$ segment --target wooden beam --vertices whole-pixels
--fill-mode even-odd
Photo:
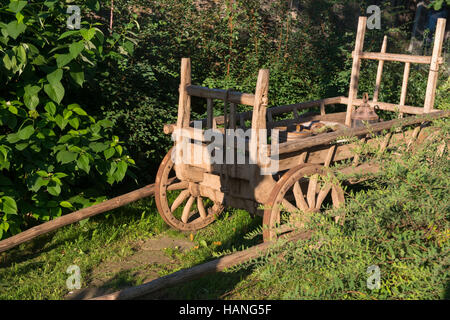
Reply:
[[[378,66],[376,79],[374,95],[373,96],[373,101],[378,101],[379,94],[381,85],[382,76],[384,65],[384,61],[382,60],[380,60]],[[387,48],[387,36],[384,36],[383,42],[382,44],[381,53],[385,53]]]
[[[360,56],[363,50],[364,41],[367,19],[367,17],[359,17],[357,33],[353,58],[353,62],[352,67],[348,100],[346,117],[345,124],[350,127],[351,125],[351,118],[353,110],[353,100],[357,98],[357,96],[359,81],[361,61]]]
[[[401,93],[400,102],[399,106],[401,107],[405,105],[406,101],[407,91],[409,77],[410,71],[410,67],[411,65],[408,61],[405,65],[404,73],[403,77]],[[401,112],[399,116],[401,118],[403,117],[403,113]]]
[[[384,53],[372,52],[362,52],[357,56],[361,59],[377,60],[388,61],[408,63],[425,64],[430,64],[433,58],[429,56],[422,56],[403,54]],[[441,57],[437,59],[437,64],[442,64],[445,60]],[[357,57],[355,51],[352,52],[352,57]]]
[[[186,90],[187,86],[189,86],[191,82],[191,62],[189,58],[183,58],[181,65],[181,75],[179,91],[179,103],[178,110],[177,127],[182,128],[189,127],[190,121],[191,98],[190,97]]]
[[[372,107],[378,106],[379,109],[384,110],[396,112],[400,112],[410,114],[423,114],[424,112],[424,108],[412,106],[403,106],[396,104],[381,102],[368,101],[368,104]],[[353,106],[358,106],[362,104],[364,100],[360,99],[356,99],[352,101]],[[344,102],[346,98],[345,97]]]
[[[227,90],[219,89],[213,89],[205,87],[194,85],[189,85],[187,88],[187,92],[189,95],[209,99],[214,99],[225,100]],[[252,94],[230,91],[228,97],[228,101],[232,103],[247,105],[253,106],[254,102],[254,95]]]
[[[445,33],[446,20],[442,18],[439,18],[437,23],[435,37],[434,45],[431,59],[429,75],[427,84],[427,88],[425,97],[424,110],[425,113],[428,113],[432,111],[434,107],[436,88],[438,78],[440,59],[443,59],[441,55]]]

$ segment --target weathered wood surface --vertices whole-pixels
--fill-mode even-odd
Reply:
[[[126,300],[135,299],[158,291],[167,288],[193,280],[209,274],[222,271],[227,268],[240,264],[265,254],[275,244],[272,242],[265,242],[245,250],[234,253],[188,269],[184,269],[141,285],[124,289],[116,292],[91,299],[92,300]],[[307,239],[310,237],[310,233],[297,233],[290,236],[286,239],[291,242],[303,239]]]
[[[205,87],[194,85],[189,85],[186,89],[188,94],[192,96],[200,97],[208,99],[214,99],[225,100],[227,90],[219,89],[213,89]],[[230,91],[228,97],[228,101],[232,103],[247,105],[253,106],[254,102],[254,95],[252,94]]]
[[[386,61],[390,61],[407,63],[426,64],[430,64],[432,60],[432,56],[422,56],[402,54],[385,53],[371,52],[360,52],[358,55],[354,50],[352,53],[353,58],[359,57],[359,59],[379,60]],[[442,57],[437,58],[437,64],[442,64],[444,61]]]
[[[441,62],[439,61],[443,59],[441,56],[442,51],[446,25],[446,19],[439,18],[437,23],[435,35],[435,40],[431,59],[430,64],[430,68],[425,97],[424,108],[425,112],[430,112],[434,107],[436,89],[439,73],[439,65]]]
[[[360,73],[361,61],[360,56],[363,50],[364,41],[367,21],[367,17],[359,17],[355,47],[351,74],[350,84],[348,97],[347,110],[345,124],[350,127],[351,125],[351,118],[353,110],[353,102],[357,97],[359,81]]]

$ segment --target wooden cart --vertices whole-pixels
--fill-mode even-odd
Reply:
[[[213,222],[225,207],[242,208],[254,214],[263,214],[264,240],[272,239],[303,223],[305,217],[324,208],[324,204],[338,207],[344,205],[344,192],[329,168],[331,164],[347,159],[352,163],[341,171],[366,173],[377,168],[360,162],[355,143],[346,143],[341,137],[354,137],[383,151],[390,145],[423,141],[431,131],[422,129],[426,120],[448,116],[448,112],[441,112],[433,109],[439,66],[445,61],[441,55],[444,36],[446,19],[438,19],[432,56],[420,56],[386,53],[387,40],[385,36],[380,53],[364,52],[363,47],[367,17],[360,17],[359,21],[348,97],[337,97],[289,105],[268,108],[269,71],[260,69],[254,94],[201,87],[191,84],[191,72],[190,59],[182,58],[178,116],[177,124],[165,125],[164,130],[167,135],[176,132],[175,145],[161,163],[155,182],[155,197],[158,210],[165,222],[175,229],[195,231]],[[360,127],[352,127],[352,116],[355,107],[365,102],[357,96],[361,59],[374,59],[379,61],[379,65],[373,97],[368,103],[372,107],[399,113],[398,119],[386,121]],[[378,101],[384,61],[396,61],[405,63],[403,82],[399,105]],[[411,63],[429,64],[430,68],[424,108],[405,105]],[[243,147],[226,148],[224,142],[214,144],[204,134],[204,129],[212,129],[227,141],[226,129],[242,129],[245,133],[250,127],[254,133],[267,129],[266,137],[256,134],[248,135]],[[207,102],[207,118],[201,120],[202,129],[195,128],[190,116],[192,96],[205,98]],[[208,158],[201,161],[181,160],[187,150],[197,153],[219,155],[225,150],[233,155],[231,164],[218,164]],[[280,130],[281,141],[276,152],[270,151],[265,140],[274,128]],[[214,100],[224,100],[223,116],[213,117]],[[340,113],[326,113],[328,105],[347,104],[347,111]],[[237,104],[252,106],[251,112],[236,113]],[[278,170],[270,174],[262,174],[262,170],[272,165],[275,160]],[[309,113],[300,115],[299,111],[319,106],[320,114]],[[245,155],[245,163],[241,164],[235,161],[239,151]],[[272,162],[267,164],[254,154],[268,155]],[[314,128],[332,131],[313,134]],[[379,133],[390,131],[381,138]],[[179,148],[182,143],[187,149]]]

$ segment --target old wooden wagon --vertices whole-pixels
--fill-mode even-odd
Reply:
[[[263,215],[264,239],[269,240],[289,231],[305,221],[310,214],[321,210],[325,205],[342,206],[345,199],[343,190],[329,168],[331,164],[348,159],[350,164],[341,171],[366,173],[375,168],[368,163],[360,161],[355,143],[348,143],[350,137],[354,137],[383,151],[390,145],[401,143],[419,143],[429,135],[430,130],[422,130],[426,121],[449,115],[433,108],[439,67],[445,61],[441,55],[444,38],[446,19],[438,19],[432,56],[421,56],[386,53],[387,37],[383,41],[381,52],[364,52],[363,47],[367,17],[360,17],[359,21],[348,97],[336,97],[284,106],[268,107],[269,70],[260,70],[254,94],[201,87],[191,83],[191,72],[190,59],[186,58],[182,60],[177,124],[165,125],[164,131],[168,134],[174,133],[175,146],[162,161],[155,181],[155,197],[159,212],[167,224],[176,229],[195,231],[213,222],[225,207],[242,208],[254,214]],[[405,63],[401,96],[398,104],[378,101],[384,61],[395,61]],[[430,64],[425,102],[423,108],[405,105],[411,64]],[[364,100],[357,98],[361,59],[374,59],[379,61],[374,93],[370,101],[366,95]],[[193,96],[207,99],[207,118],[196,123],[190,120],[191,100]],[[397,120],[377,121],[374,109],[390,111],[398,114]],[[327,113],[327,106],[341,104],[348,106],[345,113]],[[214,100],[223,100],[222,116],[214,117]],[[237,113],[237,104],[252,106],[252,111]],[[299,111],[314,108],[320,109],[320,113],[308,113],[300,115]],[[278,145],[271,135],[278,128]],[[233,144],[236,135],[242,137],[241,144]],[[244,162],[236,161],[240,154]],[[271,143],[266,142],[269,136],[273,138]]]

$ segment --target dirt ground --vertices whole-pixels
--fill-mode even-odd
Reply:
[[[72,300],[88,299],[102,295],[111,293],[129,286],[137,285],[137,279],[140,283],[144,283],[160,277],[158,273],[163,270],[165,265],[177,263],[176,259],[169,254],[167,254],[168,250],[175,250],[179,252],[183,252],[192,248],[195,244],[187,240],[171,238],[167,236],[161,236],[139,243],[133,248],[135,253],[122,260],[118,261],[114,259],[103,262],[91,270],[90,282],[87,288],[73,291],[66,295],[65,299]]]

